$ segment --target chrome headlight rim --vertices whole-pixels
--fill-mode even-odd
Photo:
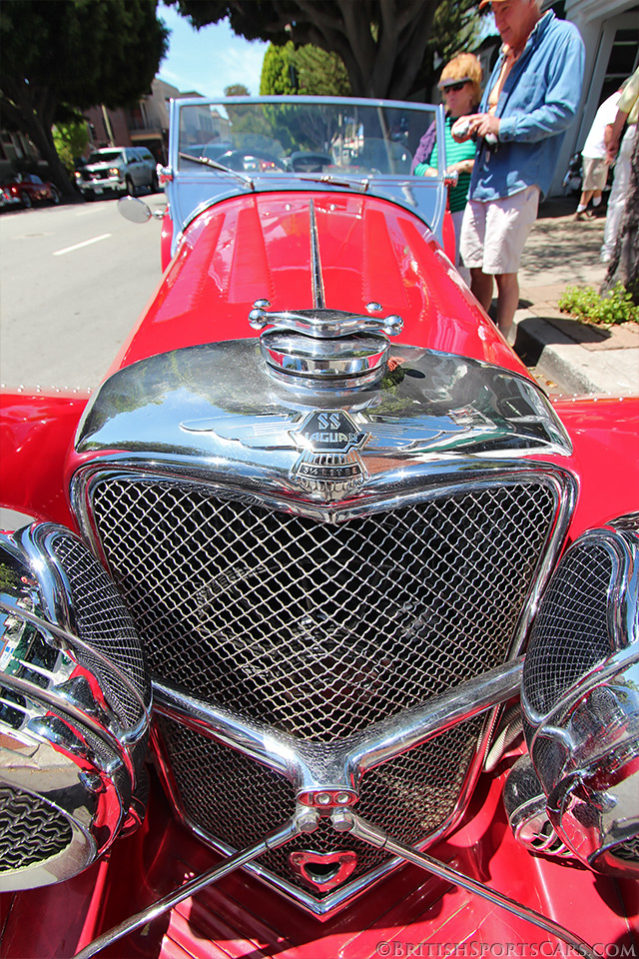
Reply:
[[[557,620],[549,632],[537,638],[533,629],[531,644],[535,657],[528,676],[524,665],[522,700],[526,738],[532,762],[546,797],[548,817],[555,830],[579,860],[594,870],[639,876],[639,855],[623,848],[638,842],[639,824],[639,684],[639,514],[632,513],[583,534],[568,548],[555,574],[562,587],[556,597],[549,586],[549,603],[555,598],[560,604],[556,611],[549,605],[549,616]],[[561,643],[571,626],[568,587],[575,563],[580,560],[579,550],[587,558],[602,550],[607,562],[607,573],[593,587],[598,603],[598,632],[593,633],[592,659],[576,679],[564,687],[544,711],[534,706],[541,698],[537,687],[540,656],[548,655],[549,669],[559,669],[571,650],[569,640],[558,655],[552,645],[553,638]],[[581,600],[584,604],[590,583],[583,579]],[[606,643],[610,653],[600,655]]]
[[[0,889],[28,888],[67,879],[86,868],[126,828],[140,822],[139,795],[144,791],[146,773],[143,767],[149,730],[151,702],[149,678],[126,670],[128,659],[144,668],[138,639],[129,629],[129,616],[110,581],[84,543],[73,532],[54,524],[35,523],[11,535],[0,534],[0,554],[4,558],[0,599],[0,622],[4,627],[4,644],[0,649],[0,728],[4,733],[0,761],[0,787],[3,797],[0,821],[4,863],[0,863]],[[51,858],[46,840],[39,844],[39,832],[56,831],[57,822],[64,837]],[[74,602],[88,603],[96,626],[88,631]],[[64,563],[69,565],[69,549],[86,565],[72,567],[75,584],[70,583]],[[24,822],[16,834],[17,855],[11,855],[13,830],[21,817]],[[103,577],[111,590],[105,599]],[[33,806],[33,816],[21,812]],[[92,607],[94,592],[99,601]]]

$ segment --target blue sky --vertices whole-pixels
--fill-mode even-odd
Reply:
[[[196,91],[205,96],[213,97],[222,96],[226,86],[242,82],[253,96],[259,94],[259,85],[262,61],[267,44],[259,41],[250,42],[234,34],[226,21],[203,28],[199,31],[194,30],[187,19],[178,15],[173,7],[158,5],[158,15],[171,30],[168,54],[160,65],[159,78],[175,86],[181,91]]]

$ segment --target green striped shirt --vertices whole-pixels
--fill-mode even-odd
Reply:
[[[451,128],[456,119],[447,115],[445,123],[445,146],[446,166],[448,167],[457,162],[475,157],[476,145],[472,138],[460,144],[454,140],[451,134]],[[470,173],[459,173],[457,186],[449,189],[449,203],[451,212],[463,210],[466,204],[471,175]],[[436,143],[429,159],[429,165],[437,168],[437,146]]]

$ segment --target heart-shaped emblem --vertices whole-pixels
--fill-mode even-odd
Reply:
[[[324,853],[307,850],[290,852],[289,861],[291,866],[295,872],[317,891],[324,892],[332,889],[344,882],[353,872],[357,864],[357,856],[354,851],[346,850]]]

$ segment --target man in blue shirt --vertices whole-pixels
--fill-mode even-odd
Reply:
[[[490,4],[504,46],[485,89],[479,113],[459,119],[451,131],[456,139],[477,138],[478,147],[461,234],[461,253],[464,264],[471,269],[471,290],[487,311],[492,299],[494,276],[497,284],[497,324],[503,335],[508,338],[519,299],[518,269],[525,241],[537,214],[539,199],[548,191],[566,130],[573,121],[580,101],[584,62],[584,47],[575,25],[558,19],[551,10],[541,15],[540,0],[481,0],[480,9]]]

